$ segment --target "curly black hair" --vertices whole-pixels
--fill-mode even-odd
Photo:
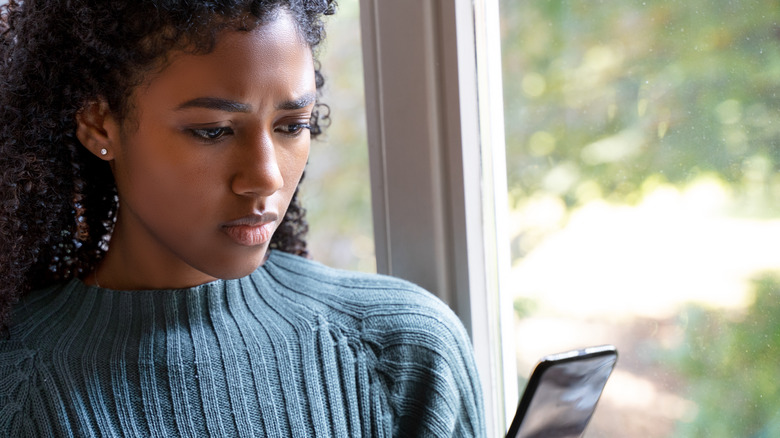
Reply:
[[[118,197],[110,167],[83,148],[76,136],[76,113],[86,105],[99,99],[106,101],[111,112],[121,120],[128,115],[128,97],[149,70],[164,66],[166,54],[175,49],[207,54],[215,46],[218,33],[224,29],[248,30],[273,19],[282,8],[292,13],[300,34],[314,51],[324,37],[322,15],[333,13],[334,0],[79,0],[10,0],[0,11],[0,197],[0,328],[9,325],[11,307],[26,291],[90,273],[105,254],[117,213]],[[296,191],[284,220],[272,239],[271,248],[307,256],[305,237],[307,226]],[[312,117],[312,137],[319,134],[326,115],[318,104]],[[318,91],[324,83],[318,64],[314,65]]]

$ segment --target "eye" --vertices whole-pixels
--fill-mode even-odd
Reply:
[[[301,133],[305,129],[311,129],[311,126],[307,123],[292,123],[294,124],[289,124],[278,126],[276,130],[286,135],[295,136]]]
[[[232,128],[228,127],[214,127],[212,128],[204,128],[190,129],[190,133],[194,136],[202,140],[209,142],[215,142],[219,140],[225,136],[233,134]]]

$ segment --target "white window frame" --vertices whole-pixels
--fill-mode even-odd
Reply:
[[[503,230],[507,207],[498,17],[498,0],[360,0],[367,119],[377,271],[409,279],[436,294],[453,308],[471,334],[485,399],[487,436],[503,436],[517,401],[517,383],[512,324],[512,303],[498,293],[509,267],[509,251]]]

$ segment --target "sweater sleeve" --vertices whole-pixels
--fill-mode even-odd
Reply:
[[[396,327],[385,332],[380,364],[389,392],[389,402],[393,415],[393,437],[485,437],[482,395],[473,355],[473,349],[465,330],[457,317],[442,303],[432,298],[423,306],[409,306]]]

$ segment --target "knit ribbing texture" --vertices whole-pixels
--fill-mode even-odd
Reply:
[[[429,293],[405,281],[388,277],[335,270],[296,256],[274,251],[265,264],[249,276],[180,290],[116,291],[88,286],[77,279],[29,294],[16,306],[9,339],[0,341],[0,436],[129,437],[482,437],[484,433],[481,393],[470,343],[461,323],[447,307]]]

